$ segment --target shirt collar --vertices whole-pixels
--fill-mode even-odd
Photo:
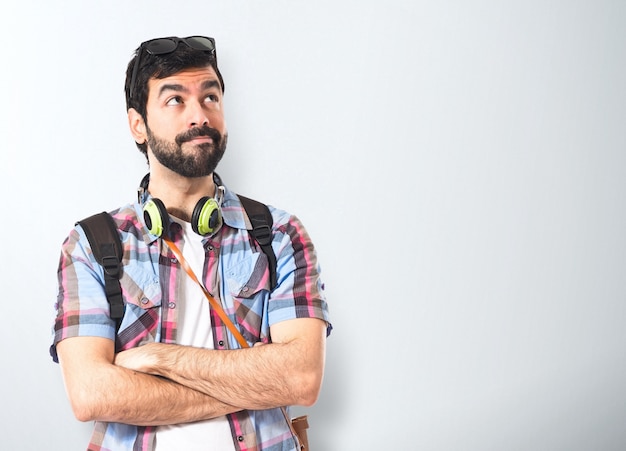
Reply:
[[[222,206],[222,212],[223,222],[230,227],[238,229],[250,229],[251,227],[249,220],[243,209],[243,207],[237,194],[231,191],[226,186],[225,189],[224,200]]]

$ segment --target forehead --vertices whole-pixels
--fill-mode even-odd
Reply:
[[[185,69],[181,71],[164,78],[152,78],[148,80],[148,97],[159,94],[159,93],[163,87],[176,85],[190,89],[193,88],[199,88],[209,82],[215,81],[219,84],[219,80],[214,69],[210,65],[205,67]]]

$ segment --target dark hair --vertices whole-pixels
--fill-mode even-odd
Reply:
[[[148,97],[148,81],[153,78],[162,79],[186,69],[199,68],[210,66],[214,69],[220,83],[223,93],[224,85],[222,76],[218,68],[215,53],[194,49],[179,41],[176,51],[158,55],[153,55],[144,50],[143,45],[138,48],[127,66],[125,85],[126,109],[134,108],[147,124],[147,114],[146,109]],[[142,52],[134,87],[132,100],[130,96],[130,84],[135,63],[140,52]],[[147,156],[147,143],[137,144],[140,151]]]

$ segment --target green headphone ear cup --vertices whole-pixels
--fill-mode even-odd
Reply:
[[[143,209],[144,221],[149,232],[154,235],[159,237],[168,232],[169,224],[169,216],[165,207],[165,206],[161,200],[156,198],[152,198],[144,205]]]
[[[199,200],[194,209],[191,220],[192,229],[197,233],[201,235],[207,235],[215,233],[221,226],[222,222],[221,212],[217,201],[213,198],[206,196]]]

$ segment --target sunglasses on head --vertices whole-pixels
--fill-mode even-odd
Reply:
[[[141,44],[135,61],[131,78],[129,97],[132,99],[133,97],[138,69],[140,65],[141,56],[144,50],[151,55],[161,55],[174,52],[177,48],[180,42],[184,43],[192,49],[211,52],[214,56],[216,52],[215,41],[213,38],[201,36],[192,36],[184,38],[173,37],[169,38],[159,38],[146,41]]]

